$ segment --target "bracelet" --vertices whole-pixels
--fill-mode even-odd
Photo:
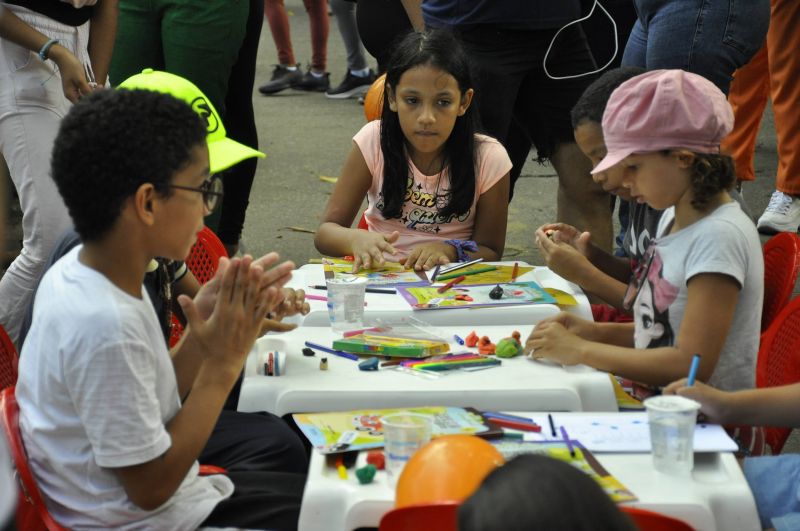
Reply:
[[[57,44],[61,42],[56,39],[49,39],[41,48],[38,53],[38,55],[41,61],[45,61],[47,59],[47,55],[50,49],[54,44]]]
[[[475,241],[469,240],[446,240],[444,243],[451,245],[456,248],[457,256],[457,260],[460,262],[468,261],[471,258],[465,253],[468,251],[476,252],[479,249]]]

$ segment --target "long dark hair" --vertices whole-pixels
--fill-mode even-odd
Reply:
[[[412,32],[400,41],[390,60],[386,75],[386,85],[395,91],[404,72],[417,66],[428,65],[454,76],[463,97],[473,84],[468,60],[458,40],[448,30],[434,30],[426,33]],[[438,212],[443,216],[468,212],[474,200],[475,188],[475,133],[477,129],[477,118],[471,104],[464,114],[457,118],[452,132],[444,144],[441,171],[448,170],[450,185],[450,200]],[[398,114],[390,109],[388,95],[383,102],[380,137],[384,163],[384,172],[382,189],[383,199],[382,215],[386,218],[399,218],[402,214],[410,171],[407,154],[408,143],[401,129]]]

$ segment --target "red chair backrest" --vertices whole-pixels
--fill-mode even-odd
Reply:
[[[189,255],[186,260],[187,267],[194,275],[200,284],[203,284],[212,278],[216,271],[220,257],[227,257],[227,253],[223,244],[212,230],[205,226],[197,235],[197,240],[190,251]]]
[[[197,235],[197,240],[191,249],[186,261],[187,268],[191,271],[201,285],[205,283],[213,277],[216,272],[220,257],[227,257],[227,252],[223,244],[212,230],[206,226]],[[173,313],[169,343],[171,348],[179,341],[183,331],[183,326]]]
[[[629,516],[640,531],[695,531],[692,527],[683,521],[667,515],[647,510],[629,506],[620,506],[620,510]]]
[[[457,531],[457,512],[461,502],[442,502],[437,504],[415,505],[393,509],[384,515],[379,524],[379,531]]]
[[[761,331],[764,333],[778,314],[788,301],[793,291],[800,267],[800,237],[793,233],[783,232],[771,238],[764,246],[763,250],[765,279],[764,284],[764,294]]]
[[[12,386],[3,390],[0,395],[0,410],[2,414],[2,423],[4,431],[17,473],[20,490],[16,517],[18,529],[31,530],[64,531],[65,528],[61,527],[50,515],[44,503],[34,477],[28,465],[27,456],[22,439],[19,427],[19,409],[14,392],[16,388]]]
[[[789,302],[777,316],[767,331],[763,334],[758,356],[756,372],[756,384],[759,388],[779,386],[800,382],[800,296]],[[771,428],[765,428],[765,438],[774,455],[780,453],[791,431],[791,428]]]
[[[18,353],[12,341],[3,328],[0,325],[0,389],[4,389],[8,387],[16,384],[18,373]]]

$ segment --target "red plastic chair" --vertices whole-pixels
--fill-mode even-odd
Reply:
[[[18,353],[12,341],[3,328],[0,325],[0,389],[4,389],[8,387],[16,384],[18,373]]]
[[[694,528],[683,521],[667,515],[647,510],[629,506],[620,506],[621,511],[627,514],[640,531],[694,531]]]
[[[41,496],[34,477],[28,465],[27,456],[19,428],[19,409],[14,392],[14,386],[4,389],[0,395],[0,410],[2,414],[2,424],[17,473],[19,488],[19,497],[16,517],[18,529],[37,531],[42,530],[53,531],[64,531],[65,529],[54,520],[48,511]]]
[[[225,247],[213,231],[206,226],[197,235],[197,240],[191,249],[186,261],[187,268],[192,272],[198,281],[202,285],[213,277],[217,269],[220,257],[228,257]],[[169,346],[174,346],[179,340],[183,332],[183,325],[173,313],[172,319]]]
[[[767,331],[762,336],[757,363],[756,374],[756,384],[759,388],[779,386],[800,382],[800,296],[790,302],[777,316]],[[791,428],[782,428],[770,427],[765,429],[766,442],[770,447],[773,455],[780,453],[791,432]]]
[[[384,515],[379,524],[379,531],[457,531],[457,512],[461,502],[442,502],[437,504],[416,505],[393,509]]]
[[[793,233],[782,232],[768,240],[763,249],[765,280],[761,330],[763,335],[783,307],[787,304],[793,291],[800,267],[800,237]]]

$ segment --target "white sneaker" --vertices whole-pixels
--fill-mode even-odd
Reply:
[[[800,198],[789,195],[779,191],[775,191],[772,195],[769,203],[764,212],[758,221],[757,228],[760,232],[769,234],[779,232],[796,232],[800,226]]]

